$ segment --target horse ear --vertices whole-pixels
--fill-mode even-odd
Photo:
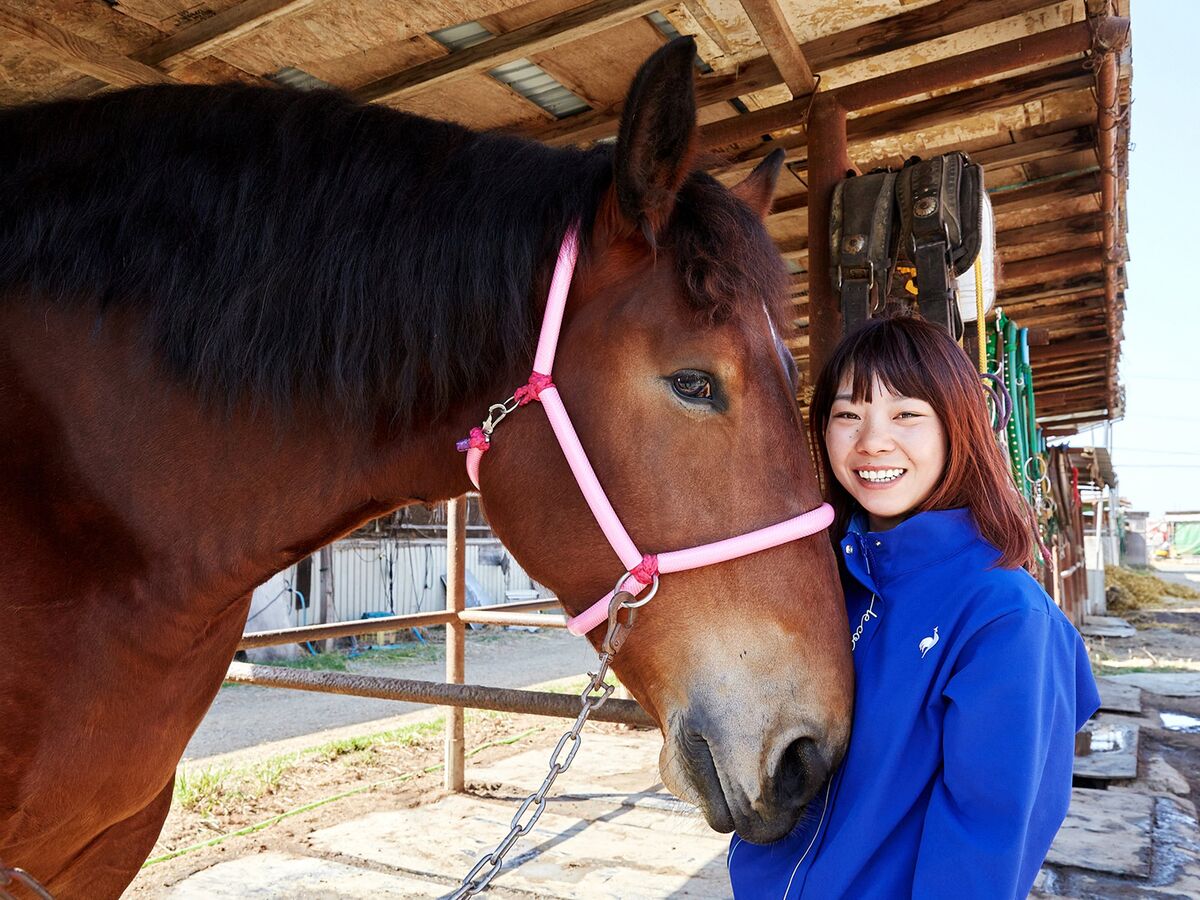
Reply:
[[[649,57],[635,76],[623,109],[616,148],[614,167],[614,185],[620,214],[639,228],[652,244],[667,222],[674,205],[676,192],[688,173],[696,141],[696,109],[693,81],[695,41],[690,35],[673,39]]]
[[[732,192],[751,207],[761,218],[765,218],[770,209],[777,182],[785,156],[785,151],[781,148],[773,151],[759,163],[745,179],[731,188]]]

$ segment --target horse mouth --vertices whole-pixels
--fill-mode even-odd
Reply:
[[[709,741],[703,734],[680,723],[675,730],[673,755],[687,788],[681,795],[697,804],[711,829],[721,833],[735,832],[742,838],[755,844],[766,844],[780,840],[792,831],[828,778],[831,767],[814,740],[804,737],[788,740],[763,782],[753,792],[731,784],[718,764]]]

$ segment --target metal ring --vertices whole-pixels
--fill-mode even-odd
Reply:
[[[1024,477],[1032,484],[1039,484],[1046,480],[1048,475],[1048,467],[1046,462],[1040,454],[1034,454],[1026,459],[1024,465]],[[1041,473],[1038,478],[1033,478],[1029,472],[1029,463],[1037,461],[1043,466]]]
[[[635,609],[645,605],[654,597],[657,592],[659,585],[659,575],[654,575],[649,594],[642,598],[633,602],[624,602],[621,604],[622,608],[631,609]],[[619,593],[625,581],[633,575],[628,569],[617,581],[612,594]]]

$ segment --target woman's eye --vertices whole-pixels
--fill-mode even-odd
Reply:
[[[671,377],[672,387],[676,394],[685,399],[712,399],[713,393],[712,379],[708,374],[691,370],[684,370],[674,373]]]

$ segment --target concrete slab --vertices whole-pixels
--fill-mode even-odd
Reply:
[[[731,897],[725,862],[728,840],[700,823],[663,812],[593,800],[589,816],[579,817],[548,810],[515,848],[497,882],[513,891],[530,891],[540,897],[561,898],[701,897],[712,900]],[[458,877],[509,831],[515,805],[454,794],[428,806],[403,811],[378,813],[312,833],[307,841],[315,849],[347,859],[392,866],[415,873]]]
[[[1097,677],[1096,682],[1101,696],[1101,711],[1138,713],[1142,712],[1141,699],[1141,689],[1135,685],[1114,681],[1108,677]]]
[[[1083,625],[1079,629],[1082,635],[1093,637],[1109,637],[1118,638],[1133,637],[1138,631],[1125,620],[1117,617],[1107,616],[1085,616]]]
[[[1153,805],[1156,798],[1132,790],[1117,788],[1102,790],[1074,788],[1067,817],[1046,858],[1047,864],[1088,869],[1100,872],[1147,877],[1150,873],[1152,854]]]
[[[305,900],[331,900],[335,898],[420,898],[444,896],[450,888],[444,883],[437,883],[407,875],[377,872],[318,858],[298,856],[276,852],[267,852],[234,859],[198,872],[171,888],[165,895],[172,900]]]
[[[1161,673],[1147,672],[1106,676],[1119,684],[1133,685],[1149,692],[1165,696],[1178,697],[1200,697],[1200,672]]]
[[[1091,753],[1074,759],[1073,772],[1074,776],[1100,780],[1131,780],[1137,777],[1139,727],[1123,717],[1109,714],[1098,714],[1085,724],[1083,730],[1091,735]]]

